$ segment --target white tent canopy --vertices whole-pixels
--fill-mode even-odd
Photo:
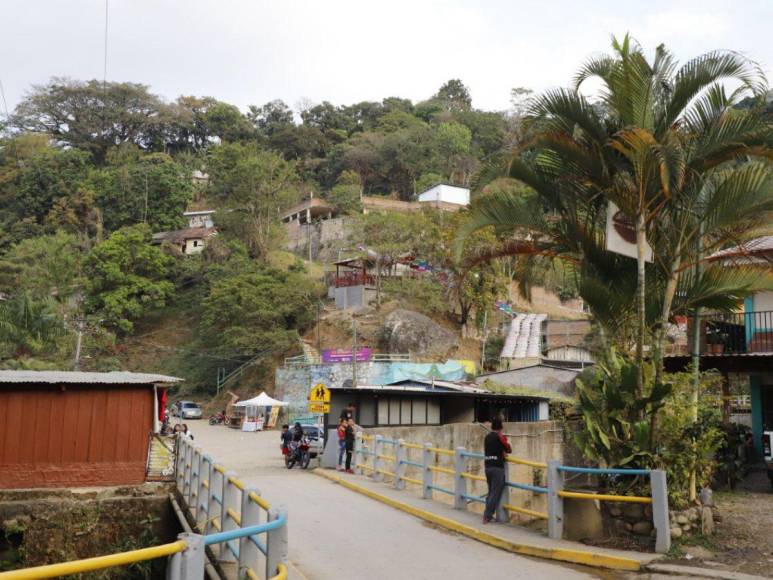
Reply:
[[[276,400],[269,396],[265,392],[261,392],[258,396],[251,399],[237,402],[235,406],[242,407],[262,407],[287,406],[288,403]]]

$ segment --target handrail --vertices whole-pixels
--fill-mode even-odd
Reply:
[[[652,504],[652,498],[639,496],[627,496],[607,494],[599,494],[565,491],[558,491],[558,495],[561,497],[590,500],[617,502],[633,503]]]
[[[187,547],[187,543],[183,539],[168,544],[102,556],[11,571],[5,572],[0,572],[0,580],[34,580],[87,572],[154,559],[175,554],[184,551]]]
[[[668,491],[665,471],[656,469],[581,467],[562,465],[557,459],[544,462],[509,456],[505,458],[505,485],[497,511],[497,519],[507,519],[509,511],[535,518],[548,519],[548,535],[555,540],[563,537],[564,499],[574,499],[647,504],[652,506],[651,515],[655,531],[655,551],[666,554],[670,547],[670,532],[668,510]],[[355,467],[360,474],[366,471],[376,481],[383,481],[382,474],[393,478],[389,483],[399,490],[405,489],[407,482],[419,486],[425,499],[433,499],[435,490],[452,496],[455,509],[466,509],[470,502],[483,502],[483,496],[475,495],[478,489],[469,490],[470,482],[487,482],[487,478],[471,466],[471,460],[486,461],[486,454],[460,447],[453,450],[435,446],[390,439],[380,435],[358,435],[355,446]],[[646,477],[650,479],[651,497],[621,495],[565,490],[565,473]],[[546,495],[547,513],[510,504],[510,489]],[[535,470],[545,470],[547,484],[535,485],[542,477],[535,477],[533,484],[511,481],[507,468],[512,464],[528,466]],[[453,483],[449,488],[437,486],[435,472],[451,476]],[[395,455],[383,454],[383,444],[395,444]],[[422,478],[407,477],[408,467],[421,470]],[[384,469],[384,461],[394,461],[394,473]],[[363,446],[363,440],[376,440],[369,450]],[[410,450],[421,451],[421,455],[411,460]],[[433,454],[453,457],[453,461],[441,460]],[[366,464],[369,456],[373,458],[371,466]]]
[[[286,517],[282,514],[276,519],[266,523],[253,526],[245,527],[209,535],[204,537],[204,542],[207,546],[212,545],[263,533],[282,527],[286,522]]]
[[[652,470],[646,469],[618,468],[601,468],[579,467],[559,465],[557,470],[566,472],[586,474],[626,475],[634,475],[649,476]]]

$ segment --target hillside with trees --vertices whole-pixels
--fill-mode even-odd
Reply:
[[[183,374],[190,388],[211,391],[216,373],[256,359],[257,376],[264,376],[280,357],[299,352],[301,335],[311,330],[323,291],[319,268],[282,252],[284,231],[277,216],[309,193],[326,197],[342,214],[359,215],[362,194],[411,200],[415,193],[441,180],[467,186],[484,165],[501,156],[523,137],[518,103],[529,91],[515,90],[514,110],[497,112],[476,110],[462,81],[450,80],[423,102],[394,97],[348,105],[304,104],[295,111],[278,99],[243,110],[210,97],[181,96],[170,102],[138,83],[105,83],[53,77],[48,84],[32,87],[2,126],[0,146],[0,366],[18,368],[62,368],[155,370]],[[461,332],[504,291],[507,269],[483,264],[470,275],[455,266],[450,246],[460,218],[421,213],[412,215],[371,215],[354,218],[353,241],[390,257],[413,252],[450,276],[448,281],[384,283],[384,299],[425,293],[416,306]],[[184,210],[214,208],[219,234],[201,255],[184,257],[171,246],[151,244],[152,234],[185,227]],[[482,234],[471,245],[494,243],[491,234]],[[194,174],[207,174],[206,182],[193,180]]]

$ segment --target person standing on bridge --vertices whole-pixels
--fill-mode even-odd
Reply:
[[[353,419],[349,419],[346,424],[345,433],[345,451],[346,455],[345,472],[348,473],[354,473],[351,467],[351,463],[355,440],[355,424]]]
[[[337,466],[337,471],[343,471],[344,469],[343,465],[346,445],[346,434],[347,422],[343,417],[339,419],[339,424],[337,429],[337,433],[339,445],[338,461]]]
[[[484,440],[485,474],[488,486],[488,491],[482,523],[486,524],[492,521],[499,505],[505,484],[505,474],[504,467],[506,454],[511,453],[512,449],[503,431],[503,425],[501,417],[496,417],[492,420],[491,432],[487,434]]]

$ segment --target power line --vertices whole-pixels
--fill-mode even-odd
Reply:
[[[3,103],[5,112],[6,120],[10,120],[10,115],[9,115],[7,103],[3,85],[1,79],[0,81],[0,95],[2,98]]]
[[[104,52],[103,75],[103,91],[107,92],[106,91],[107,58],[108,46],[108,35],[109,13],[109,0],[105,0],[105,15],[104,38]]]

